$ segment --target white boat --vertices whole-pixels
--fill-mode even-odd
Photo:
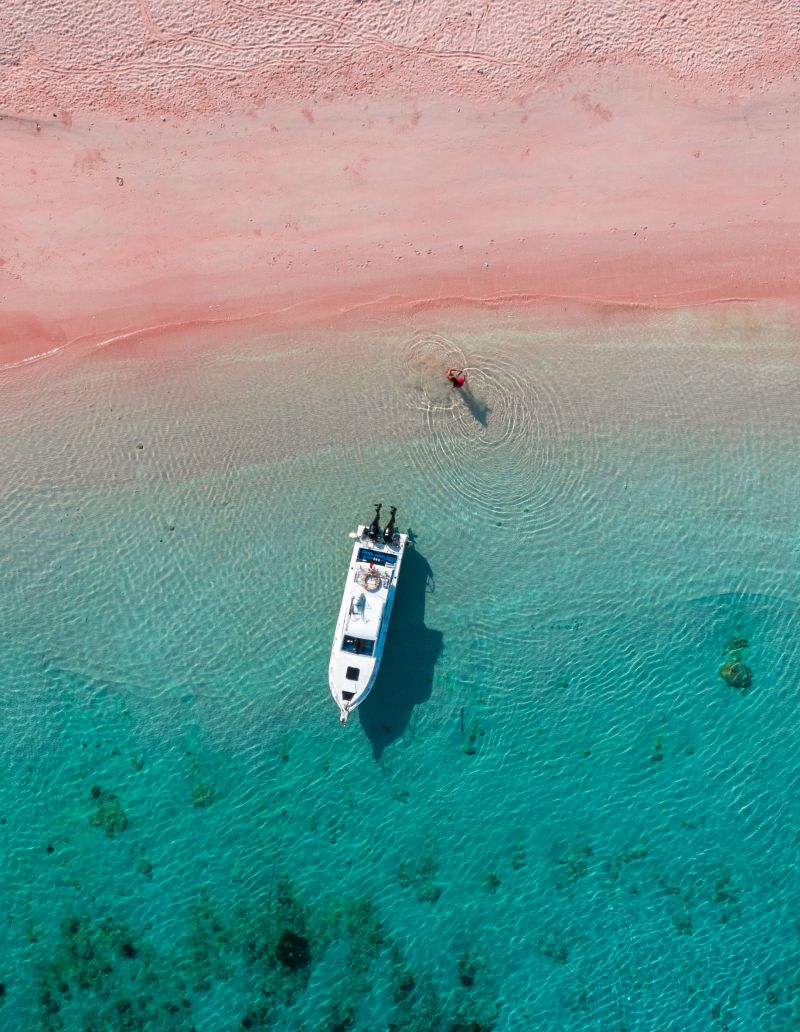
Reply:
[[[351,535],[355,540],[333,641],[329,667],[329,687],[340,711],[340,722],[345,724],[349,715],[368,695],[375,683],[383,651],[407,537],[395,529],[395,507],[391,507],[391,519],[382,531],[380,525],[381,504],[376,504],[375,516],[370,526],[362,525]]]

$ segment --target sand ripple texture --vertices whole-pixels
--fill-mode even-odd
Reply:
[[[85,106],[161,112],[219,111],[238,105],[315,93],[370,94],[438,89],[483,96],[534,87],[575,64],[628,60],[661,68],[678,77],[732,87],[758,87],[795,68],[800,32],[795,4],[780,2],[759,6],[740,1],[723,4],[705,0],[689,5],[569,2],[565,0],[546,5],[517,2],[463,4],[459,9],[444,0],[416,3],[411,0],[332,0],[322,8],[311,2],[218,3],[210,0],[188,5],[177,0],[143,0],[136,4],[113,3],[101,6],[79,0],[67,7],[52,0],[34,5],[14,0],[6,8],[0,63],[3,67],[0,102],[3,108],[50,106],[56,111]]]

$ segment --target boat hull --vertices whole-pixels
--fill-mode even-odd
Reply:
[[[333,640],[329,668],[329,687],[340,713],[340,721],[345,724],[349,716],[369,695],[377,679],[396,592],[397,582],[407,541],[407,534],[396,534],[391,545],[370,540],[367,526],[358,526]]]

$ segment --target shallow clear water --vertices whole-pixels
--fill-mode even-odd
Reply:
[[[598,1029],[787,1029],[800,1019],[798,754],[798,365],[790,333],[774,317],[744,309],[551,331],[496,312],[366,332],[228,336],[223,346],[193,354],[189,340],[164,354],[100,355],[64,369],[34,368],[1,384],[0,604],[3,743],[0,784],[2,1024],[25,1029]],[[417,542],[405,565],[379,684],[349,726],[340,730],[325,673],[350,544],[347,534],[378,500],[395,505]],[[452,361],[468,366],[472,396],[457,396],[440,376]],[[750,668],[749,688],[726,685],[718,671],[730,659]]]

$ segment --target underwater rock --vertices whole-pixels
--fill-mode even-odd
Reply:
[[[372,961],[377,957],[385,941],[384,931],[375,903],[367,898],[351,901],[347,906],[346,926],[350,941],[348,956],[348,963],[352,969],[358,969],[366,974]]]
[[[621,862],[627,864],[631,862],[646,859],[648,855],[649,851],[648,843],[646,838],[642,838],[637,845],[629,849],[623,851],[618,855]]]
[[[732,876],[729,871],[723,871],[715,883],[714,891],[712,897],[712,901],[718,903],[737,903],[741,891],[739,887],[734,884]]]
[[[60,1004],[54,995],[52,988],[45,982],[39,986],[38,993],[38,1000],[40,1011],[40,1016],[42,1027],[46,1030],[63,1028],[63,1023],[61,1018],[55,1019],[54,1016],[59,1014],[60,1010]]]
[[[215,790],[212,784],[205,782],[192,787],[192,803],[194,807],[207,807],[214,801],[215,795]]]
[[[410,971],[405,971],[398,979],[395,985],[395,999],[400,1000],[404,999],[412,992],[415,987],[415,981],[413,975]]]
[[[557,855],[557,861],[558,865],[555,886],[559,890],[568,889],[589,872],[589,860],[593,855],[593,848],[587,843],[575,845],[571,852],[565,855]]]
[[[414,980],[414,987],[402,998],[394,997],[397,1007],[385,1026],[385,1032],[430,1032],[434,1030],[441,1032],[447,1027],[442,1024],[443,1016],[443,1007],[427,976],[423,974],[419,980]]]
[[[449,1032],[492,1032],[497,1022],[499,1015],[499,1006],[497,1002],[489,999],[477,1001],[473,1000],[468,1007],[460,1008],[454,1022],[446,1026]]]
[[[664,895],[680,895],[681,891],[680,886],[671,883],[666,876],[659,874],[656,879]]]
[[[483,727],[479,724],[477,720],[472,720],[467,731],[467,735],[462,747],[465,754],[471,756],[477,754],[479,741],[485,734]]]
[[[416,987],[416,981],[411,970],[406,962],[402,952],[395,944],[391,944],[389,951],[392,997],[396,1004],[405,1004]]]
[[[740,654],[744,649],[748,648],[749,644],[748,639],[740,635],[732,635],[723,648],[722,655],[731,654]]]
[[[460,983],[466,987],[472,987],[474,983],[477,972],[480,966],[480,961],[466,950],[459,959],[457,965],[457,971]]]
[[[727,660],[722,666],[719,671],[719,676],[729,685],[743,692],[743,693],[750,687],[752,680],[752,673],[750,668],[745,664],[743,660],[737,657]]]
[[[764,984],[765,997],[768,1005],[773,1006],[781,1002],[783,994],[783,988],[777,981],[774,975],[770,973],[767,977]]]
[[[569,956],[569,951],[562,932],[557,929],[553,929],[542,936],[537,944],[538,952],[542,955],[556,964],[562,965],[567,963]]]
[[[725,660],[717,673],[730,686],[736,688],[744,695],[752,683],[752,672],[745,662],[742,654],[749,646],[748,640],[740,634],[735,634],[729,638],[722,650],[722,655]]]
[[[241,1020],[240,1025],[242,1029],[249,1029],[253,1028],[260,1029],[269,1027],[269,1017],[270,1013],[269,1008],[262,1002],[251,1007]]]
[[[603,865],[603,869],[610,878],[615,881],[619,879],[623,866],[635,861],[646,859],[649,851],[648,843],[646,838],[642,838],[638,845],[622,851],[610,859],[605,861]]]
[[[296,971],[308,965],[311,960],[309,942],[305,937],[287,929],[282,933],[276,948],[276,958],[284,966]]]
[[[502,881],[494,871],[488,871],[483,880],[483,887],[486,892],[490,894],[495,894],[500,886]]]
[[[525,848],[519,844],[514,850],[511,857],[510,864],[511,868],[515,870],[520,870],[526,866],[526,857]]]
[[[118,798],[115,794],[103,790],[96,785],[91,788],[91,795],[98,803],[96,810],[90,817],[90,824],[94,827],[102,827],[108,837],[114,837],[117,833],[125,830],[127,826],[127,817]]]
[[[459,1016],[451,1026],[449,1032],[491,1032],[493,1025],[482,1021],[478,1019],[472,1019],[468,1017]]]
[[[203,991],[209,989],[214,981],[225,981],[231,977],[232,972],[227,961],[227,952],[230,945],[230,935],[229,928],[221,918],[206,889],[201,887],[197,903],[192,908],[191,952],[193,985],[195,989]]]
[[[418,900],[422,902],[435,902],[441,895],[442,887],[433,881],[438,867],[432,858],[428,857],[417,861],[403,861],[398,871],[398,880],[403,887],[411,887],[415,888]]]
[[[357,1009],[353,1004],[349,1004],[345,1007],[339,1007],[333,1011],[328,1030],[328,1032],[348,1032],[355,1025],[357,1013]]]
[[[136,861],[136,869],[148,878],[152,878],[152,865],[150,861],[143,857],[138,857]]]

